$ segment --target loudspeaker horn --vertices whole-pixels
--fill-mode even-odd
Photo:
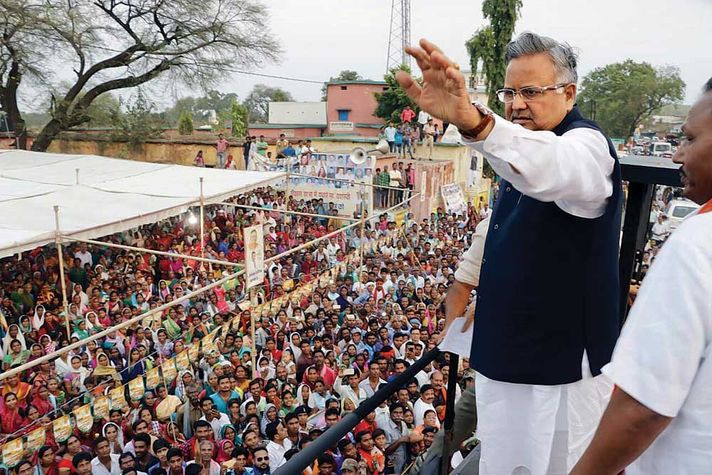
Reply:
[[[382,139],[378,143],[374,149],[367,150],[361,147],[357,147],[353,149],[350,155],[350,159],[353,163],[357,164],[361,164],[365,163],[368,157],[369,153],[375,152],[379,152],[381,154],[387,154],[390,150],[389,145],[387,141]]]

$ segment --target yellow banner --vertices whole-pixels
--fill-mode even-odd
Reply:
[[[177,373],[175,364],[175,360],[172,358],[163,363],[161,366],[163,377],[166,383],[170,383],[177,377]]]
[[[186,370],[190,368],[190,360],[188,350],[184,350],[175,357],[177,369],[180,371]]]
[[[46,438],[45,434],[46,432],[45,428],[41,427],[32,431],[27,435],[26,446],[26,450],[29,452],[33,452],[37,450],[42,447],[45,443]]]
[[[128,387],[129,385],[129,393],[131,400],[137,401],[141,400],[145,392],[143,377],[139,376],[129,382]]]
[[[6,441],[2,448],[3,463],[8,467],[13,468],[19,464],[23,459],[23,442],[22,437],[18,437],[18,438],[7,442]]]
[[[94,417],[97,419],[108,419],[110,410],[110,401],[109,397],[101,395],[95,398],[93,403],[94,413]]]
[[[75,418],[77,428],[82,432],[86,433],[89,432],[92,428],[94,421],[92,414],[90,405],[87,404],[78,408],[73,411]]]
[[[188,351],[189,360],[197,363],[199,354],[199,344],[194,343],[188,348],[187,352]]]
[[[128,405],[128,404],[125,398],[124,386],[120,386],[120,387],[112,389],[109,394],[111,401],[111,409],[122,409]]]
[[[69,416],[65,415],[53,421],[53,429],[55,440],[58,442],[64,442],[71,436],[72,432],[72,427],[71,422]]]
[[[146,380],[145,384],[147,389],[152,390],[160,384],[160,370],[158,366],[155,366],[146,372]]]

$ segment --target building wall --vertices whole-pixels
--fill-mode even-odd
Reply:
[[[266,123],[264,127],[259,126],[262,124],[254,124],[249,127],[249,134],[252,136],[258,136],[263,135],[269,139],[277,139],[282,132],[286,138],[295,140],[321,136],[324,129],[313,127],[291,127],[279,128],[277,124],[269,124],[268,128]]]
[[[317,124],[325,126],[327,121],[326,112],[326,102],[269,102],[268,121],[271,124]]]
[[[329,134],[355,134],[367,136],[377,136],[379,131],[375,128],[359,127],[355,124],[361,124],[380,125],[384,121],[373,114],[378,104],[373,93],[384,91],[385,83],[375,82],[377,83],[349,83],[345,84],[337,83],[327,85],[327,119],[329,126],[327,130]],[[355,125],[355,129],[351,131],[347,130],[332,130],[332,122],[340,122],[338,110],[350,110],[348,120]]]

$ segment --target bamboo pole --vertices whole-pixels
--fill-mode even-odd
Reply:
[[[204,178],[200,176],[200,234],[201,254],[201,258],[205,258],[205,234],[204,236],[205,231],[204,226],[205,226],[204,219],[204,191],[203,193]]]
[[[59,264],[60,278],[63,306],[65,317],[65,325],[67,334],[67,338],[69,341],[71,334],[71,327],[69,319],[69,307],[68,303],[64,267],[64,262],[62,244],[62,236],[60,231],[59,216],[59,206],[54,204],[55,222],[56,227],[55,234],[55,242],[57,247]],[[77,173],[78,175],[78,168]]]

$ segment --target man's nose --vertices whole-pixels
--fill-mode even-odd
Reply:
[[[527,103],[522,99],[521,94],[517,93],[518,94],[515,94],[513,102],[511,104],[512,109],[518,110],[522,110],[527,108]]]
[[[684,154],[685,146],[684,144],[680,144],[672,159],[673,162],[679,164],[683,164],[684,162]]]

